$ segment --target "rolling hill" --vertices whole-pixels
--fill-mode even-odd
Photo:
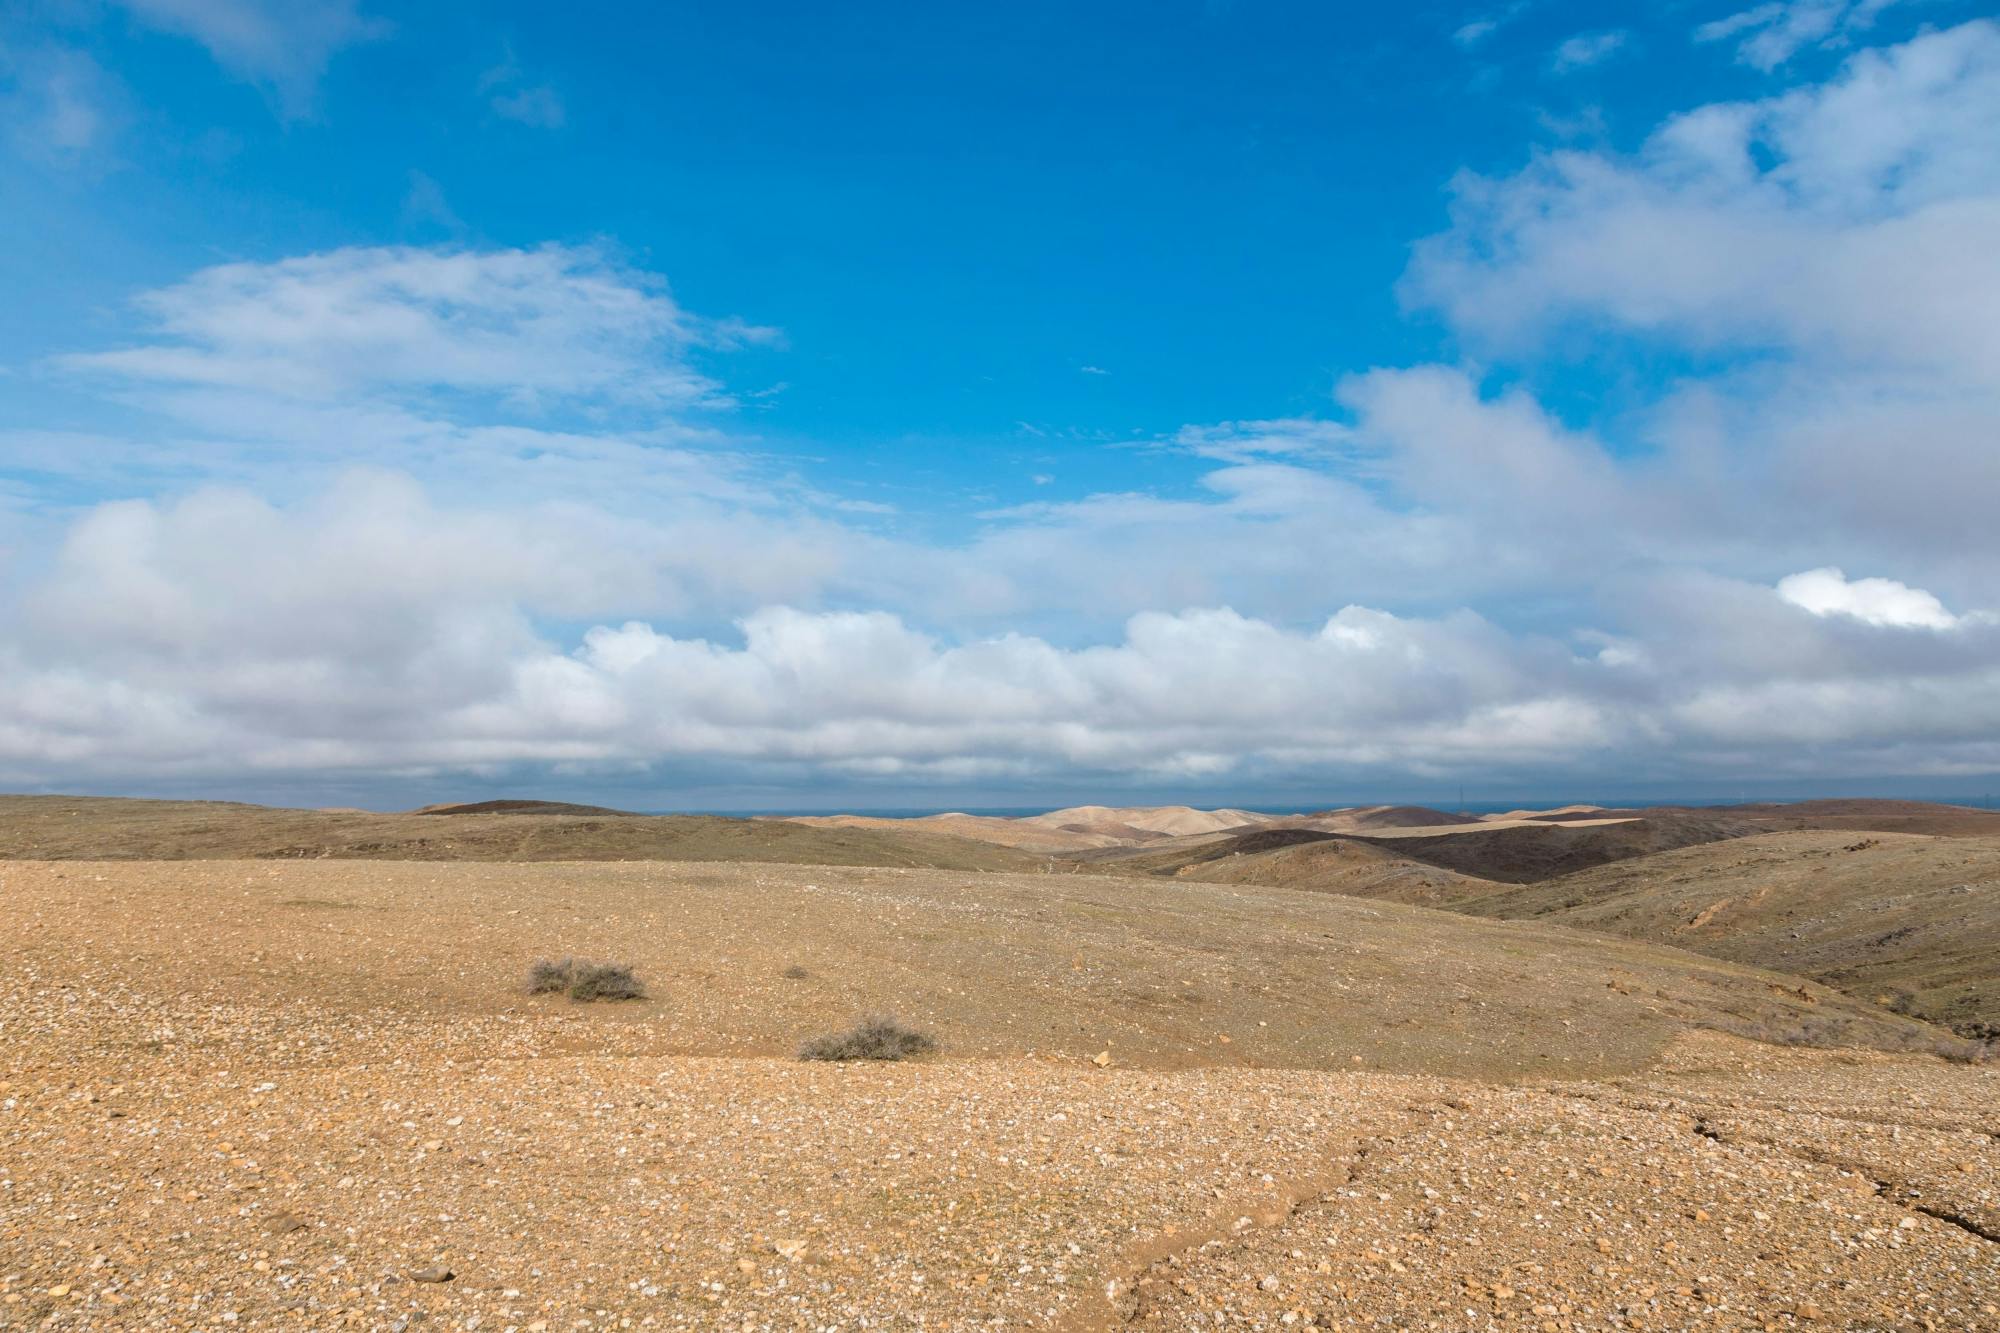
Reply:
[[[90,859],[169,860],[218,858],[521,861],[601,860],[776,861],[802,864],[908,866],[960,870],[1029,869],[1042,859],[999,845],[931,830],[817,827],[786,821],[734,819],[717,816],[642,816],[619,812],[578,814],[566,809],[468,813],[464,807],[391,814],[287,809],[221,802],[185,802],[54,796],[0,796],[0,859]]]

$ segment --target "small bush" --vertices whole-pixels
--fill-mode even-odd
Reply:
[[[814,1038],[804,1043],[799,1050],[799,1059],[810,1061],[899,1060],[933,1050],[936,1044],[929,1035],[906,1026],[891,1017],[877,1015],[864,1018],[848,1031]]]
[[[575,966],[575,960],[569,959],[558,961],[544,959],[536,962],[530,969],[528,980],[528,989],[531,994],[559,993],[568,989]]]
[[[528,987],[531,994],[566,993],[576,1002],[627,1000],[643,998],[644,988],[629,965],[592,962],[570,958],[558,961],[540,960],[530,969]]]
[[[785,968],[781,974],[785,979],[800,980],[810,977],[810,973],[801,965],[794,964]]]

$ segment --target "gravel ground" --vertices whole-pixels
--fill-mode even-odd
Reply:
[[[2000,1071],[1870,1053],[1788,1051],[1684,1031],[1641,1071],[1528,1082],[1331,1069],[1101,1065],[1075,1050],[859,1066],[644,1050],[643,1008],[467,1000],[490,936],[430,915],[416,951],[382,953],[353,936],[365,968],[282,930],[246,968],[215,961],[211,949],[245,941],[219,904],[370,900],[311,866],[283,866],[268,884],[225,864],[206,881],[96,879],[72,865],[61,882],[29,866],[0,884],[20,929],[0,978],[0,1328],[547,1330],[1196,1327],[2000,1329]]]

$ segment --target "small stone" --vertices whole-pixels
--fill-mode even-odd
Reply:
[[[1261,1290],[1268,1292],[1276,1291],[1280,1285],[1279,1279],[1274,1275],[1265,1275],[1258,1284]]]
[[[410,1281],[422,1283],[442,1283],[452,1281],[455,1275],[448,1267],[437,1266],[412,1271],[408,1276]]]
[[[1109,1050],[1107,1049],[1092,1057],[1092,1063],[1101,1068],[1110,1065],[1111,1061],[1111,1056]]]

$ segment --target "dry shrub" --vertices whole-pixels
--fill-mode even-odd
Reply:
[[[899,1060],[933,1050],[936,1044],[930,1035],[904,1025],[892,1017],[873,1015],[864,1018],[848,1031],[814,1038],[804,1043],[799,1050],[799,1059],[810,1061]]]
[[[529,972],[528,989],[531,994],[557,993],[567,990],[575,967],[575,959],[565,959],[558,961],[543,959],[533,964]]]
[[[644,988],[629,965],[593,962],[565,957],[561,961],[540,960],[531,967],[527,987],[532,994],[566,993],[576,1002],[628,1000],[643,998]]]
[[[1889,1028],[1872,1025],[1858,1028],[1851,1019],[1810,1017],[1791,1021],[1746,1018],[1730,1015],[1707,1020],[1701,1026],[1747,1039],[1775,1045],[1816,1048],[1855,1047],[1898,1053],[1931,1054],[1955,1063],[1985,1064],[2000,1055],[2000,1045],[1929,1028]]]

